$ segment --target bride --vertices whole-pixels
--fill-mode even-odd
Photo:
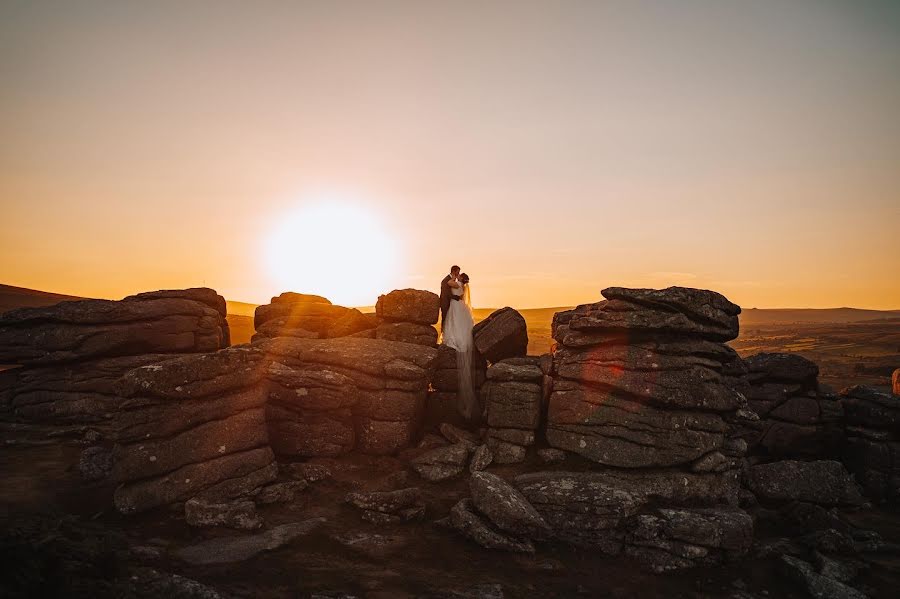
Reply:
[[[459,301],[451,301],[447,316],[446,326],[442,325],[443,343],[457,351],[458,384],[458,397],[457,410],[465,419],[471,421],[475,413],[477,404],[473,389],[471,371],[471,363],[474,344],[473,335],[474,318],[472,311],[469,287],[469,278],[466,273],[462,273],[455,279],[451,279],[448,283],[454,296],[461,297]]]

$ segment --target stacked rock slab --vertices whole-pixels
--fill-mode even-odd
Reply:
[[[242,345],[212,353],[186,356],[135,369],[126,374],[116,385],[119,394],[130,399],[119,405],[109,479],[119,484],[114,497],[116,508],[123,513],[134,513],[195,498],[206,502],[219,503],[250,495],[277,476],[277,467],[269,443],[265,415],[266,390],[262,382],[265,372],[265,355],[252,346]]]
[[[355,449],[369,454],[390,454],[411,444],[417,437],[421,429],[429,382],[438,350],[408,343],[349,337],[323,340],[282,337],[253,344],[266,357],[267,403],[266,412],[272,449],[279,454],[299,456],[336,456]]]
[[[277,337],[293,337],[319,339],[371,334],[378,321],[371,315],[364,314],[356,309],[334,305],[327,299],[321,296],[289,292],[285,292],[277,297],[273,297],[270,303],[256,307],[254,319],[255,333],[253,341]]]
[[[113,390],[114,382],[126,372],[134,368],[184,354],[213,351],[230,345],[225,300],[212,289],[199,288],[180,290],[165,290],[138,294],[119,301],[103,300],[86,300],[63,302],[50,307],[17,309],[0,314],[0,363],[22,365],[5,378],[5,392],[10,408],[22,418],[53,423],[94,423],[99,426],[113,417],[122,398]]]
[[[863,386],[855,386],[841,392],[845,415],[846,445],[843,461],[862,486],[867,496],[878,502],[900,503],[900,396]]]
[[[770,456],[819,458],[839,455],[843,439],[842,423],[843,409],[837,395],[820,388],[817,379],[819,370],[816,364],[797,354],[779,353],[760,353],[744,359],[746,373],[743,378],[746,383],[742,390],[748,399],[749,408],[760,417],[759,421],[748,424],[741,436],[748,442],[751,453]]]
[[[486,442],[493,455],[493,461],[500,464],[520,462],[525,459],[527,448],[534,444],[536,432],[540,423],[543,377],[540,357],[520,357],[501,360],[492,364],[487,371],[487,381],[482,390],[486,424]]]
[[[379,320],[375,333],[375,338],[410,343],[432,347],[437,345],[438,333],[434,326],[438,321],[440,303],[438,295],[428,291],[411,289],[393,290],[388,294],[379,296],[376,305],[376,315]]]
[[[728,558],[745,550],[752,528],[751,518],[736,508],[740,461],[746,445],[730,437],[731,423],[747,403],[743,396],[726,383],[725,366],[734,360],[734,352],[723,343],[737,336],[739,307],[716,292],[676,287],[661,290],[610,288],[602,292],[606,300],[555,314],[552,334],[558,345],[553,353],[553,378],[545,433],[550,446],[579,454],[597,464],[596,471],[579,475],[562,473],[560,479],[549,477],[545,491],[530,478],[521,482],[520,488],[564,538],[597,546],[610,553],[631,553],[661,570]],[[693,525],[718,533],[708,545],[684,531]],[[585,508],[595,521],[573,516]],[[562,491],[571,486],[578,491],[567,497]],[[558,487],[551,497],[540,495]]]

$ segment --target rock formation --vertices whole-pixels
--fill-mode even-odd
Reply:
[[[428,291],[409,289],[391,291],[389,294],[379,296],[376,305],[376,314],[379,320],[375,333],[375,338],[423,345],[433,347],[437,345],[438,333],[434,326],[438,321],[440,309],[439,298],[436,294]]]
[[[844,409],[837,395],[821,388],[817,382],[818,368],[814,363],[797,354],[779,353],[760,353],[743,360],[746,370],[743,379],[745,386],[741,389],[747,398],[750,409],[760,417],[759,421],[748,423],[741,435],[748,442],[751,453],[779,457],[827,457],[839,455],[843,439],[842,422]]]
[[[528,339],[526,322],[519,312],[509,307],[505,307],[492,313],[484,320],[475,325],[473,332],[475,346],[479,353],[490,362],[495,362],[506,358],[523,357],[527,354]]]
[[[538,476],[553,482],[534,484],[535,476],[516,482],[563,538],[596,546],[609,553],[631,553],[660,570],[719,560],[745,551],[752,533],[751,518],[736,508],[740,460],[747,445],[732,437],[736,422],[749,415],[744,397],[726,383],[726,365],[734,360],[734,352],[722,343],[737,337],[739,307],[713,291],[674,287],[662,290],[610,288],[602,292],[606,300],[555,314],[552,334],[558,345],[553,355],[552,382],[545,433],[550,446],[579,454],[599,465],[594,473]],[[716,544],[708,546],[685,530],[693,525],[712,533]],[[581,508],[592,514],[590,520],[575,516]]]
[[[844,407],[847,443],[844,455],[844,462],[863,487],[867,496],[878,502],[900,503],[900,397],[865,386],[855,386],[842,391],[842,403]]]
[[[491,449],[494,463],[512,463],[524,461],[527,448],[534,444],[536,432],[540,423],[543,375],[539,357],[506,358],[492,364],[487,370],[487,381],[481,391],[487,428],[486,437],[487,445]]]
[[[63,302],[49,307],[17,309],[0,314],[0,362],[24,365],[3,378],[9,408],[25,420],[58,423],[90,423],[98,425],[112,419],[122,399],[113,388],[116,380],[131,369],[185,354],[214,351],[229,345],[229,336],[224,299],[211,289],[198,288],[181,290],[165,290],[138,294],[119,301],[103,300],[86,300]]]
[[[364,314],[356,309],[333,305],[329,300],[320,296],[287,292],[273,298],[269,304],[257,306],[253,322],[257,333],[253,337],[254,341],[275,337],[322,338],[334,338],[362,334],[375,328],[377,323],[374,316]]]
[[[407,446],[418,436],[423,420],[428,385],[438,350],[417,345],[375,339],[345,338],[323,340],[282,337],[255,343],[253,347],[266,357],[266,374],[268,392],[267,417],[272,447],[279,454],[306,456],[335,456],[355,448],[365,453],[388,454]]]
[[[896,396],[900,396],[900,368],[893,370],[892,377],[892,393]]]
[[[238,346],[213,353],[186,356],[131,370],[117,383],[117,392],[129,399],[120,405],[113,437],[112,462],[109,478],[120,485],[115,492],[114,503],[121,513],[133,513],[194,498],[216,504],[252,495],[262,486],[276,478],[277,468],[268,438],[265,414],[266,393],[262,381],[264,374],[264,355],[251,346]]]

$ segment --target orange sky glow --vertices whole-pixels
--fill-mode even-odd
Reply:
[[[0,3],[0,283],[84,296],[118,298],[143,290],[209,285],[231,300],[261,303],[285,290],[321,293],[344,305],[372,305],[378,294],[404,287],[438,290],[440,280],[454,262],[470,274],[475,306],[551,307],[599,300],[604,286],[659,287],[678,285],[715,289],[744,307],[900,307],[900,2],[727,2],[696,0],[685,2],[150,2]]]

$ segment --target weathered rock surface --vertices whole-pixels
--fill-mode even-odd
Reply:
[[[452,445],[435,448],[418,456],[411,461],[411,466],[422,478],[431,482],[437,482],[457,476],[463,472],[467,463],[469,453],[467,445],[459,443]]]
[[[796,354],[762,353],[744,359],[745,371],[736,387],[749,399],[749,407],[761,418],[756,422],[746,423],[738,434],[747,441],[752,454],[782,457],[838,457],[844,440],[843,421],[843,407],[837,396],[821,390],[817,382],[818,368],[814,363]]]
[[[8,384],[9,406],[16,415],[28,421],[62,424],[93,424],[104,430],[113,425],[123,398],[115,389],[116,381],[126,373],[135,368],[179,357],[179,354],[145,354],[134,356],[124,356],[87,360],[79,362],[16,369],[16,379]]]
[[[540,357],[519,357],[505,359],[491,364],[487,371],[487,380],[481,390],[481,396],[487,430],[488,442],[497,463],[513,463],[523,461],[527,447],[534,443],[536,431],[540,424],[543,394],[543,372],[540,367]]]
[[[348,494],[346,498],[347,502],[363,511],[363,518],[374,523],[384,523],[405,522],[423,517],[425,510],[425,506],[419,488],[406,488],[393,491]]]
[[[424,325],[432,325],[437,323],[440,311],[440,300],[437,295],[429,291],[409,289],[395,290],[387,294],[379,296],[376,305],[376,315],[381,319],[392,322],[399,322],[416,323]]]
[[[258,534],[227,537],[218,537],[178,550],[175,554],[178,558],[191,564],[198,565],[232,563],[246,560],[263,552],[275,549],[289,543],[300,536],[310,533],[326,521],[322,518],[315,518],[309,520],[277,526]]]
[[[622,551],[630,525],[630,518],[648,510],[653,506],[665,505],[670,507],[703,506],[715,507],[724,503],[736,505],[739,485],[737,473],[733,471],[718,473],[686,473],[670,470],[645,471],[639,470],[609,470],[576,473],[551,471],[525,474],[515,478],[514,485],[534,507],[551,528],[554,537],[579,546],[594,547],[606,553],[617,554]]]
[[[277,297],[273,297],[270,303],[257,306],[254,317],[254,327],[258,333],[262,332],[264,325],[275,322],[279,323],[279,329],[285,329],[285,335],[289,329],[299,329],[320,335],[324,333],[339,319],[347,313],[350,309],[340,306],[335,306],[327,299],[316,296],[287,292]],[[282,336],[278,331],[269,329],[266,333],[271,333],[271,336]]]
[[[637,558],[657,572],[662,572],[733,560],[745,555],[753,541],[753,521],[750,515],[738,508],[719,507],[715,508],[698,508],[660,509],[651,513],[638,515],[629,524],[630,529],[626,536],[624,553]]]
[[[842,456],[845,464],[862,486],[867,496],[878,502],[900,503],[900,397],[868,387],[856,386],[843,390],[841,401],[845,411],[846,448]]]
[[[528,344],[527,325],[520,313],[508,306],[492,313],[484,320],[475,325],[473,332],[475,346],[479,353],[491,362],[497,362],[506,358],[526,356]]]
[[[523,462],[526,458],[527,452],[527,447],[501,440],[495,437],[488,437],[486,443],[492,454],[494,463],[499,464],[511,464]]]
[[[565,382],[554,387],[548,414],[547,441],[555,447],[576,453],[605,465],[632,468],[673,466],[688,463],[707,453],[722,448],[725,439],[726,423],[720,415],[712,412],[657,409],[645,403],[617,397],[610,393]]]
[[[533,543],[528,540],[521,540],[513,538],[494,529],[480,516],[475,511],[471,500],[463,499],[452,508],[450,514],[450,522],[454,529],[461,533],[465,537],[486,548],[522,553],[533,554],[535,550]]]
[[[116,392],[129,399],[120,406],[112,438],[116,443],[112,451],[111,479],[122,484],[116,491],[114,501],[120,512],[130,513],[189,499],[196,496],[217,501],[231,499],[254,492],[258,487],[274,479],[277,469],[269,444],[264,409],[266,398],[265,389],[261,384],[263,355],[251,346],[239,346],[208,354],[190,355],[131,370],[116,383]]]
[[[825,460],[806,462],[785,460],[783,461],[755,465],[750,468],[747,479],[747,485],[758,498],[773,501],[804,501],[824,505],[861,505],[864,501],[856,484],[840,462]]]
[[[256,511],[255,505],[252,501],[244,500],[225,503],[213,503],[198,499],[190,499],[185,504],[185,520],[189,525],[197,527],[222,526],[244,530],[251,530],[260,528],[263,523]]]
[[[432,347],[436,347],[438,336],[437,329],[433,326],[407,322],[382,322],[375,330],[375,338],[427,346]]]
[[[783,555],[780,560],[784,565],[784,570],[799,583],[805,587],[809,595],[817,599],[866,599],[867,595],[835,579],[815,571],[812,565],[795,557],[788,555]]]
[[[184,290],[168,290],[132,296],[122,300],[84,300],[64,302],[49,307],[16,309],[0,314],[0,362],[25,365],[56,364],[111,357],[150,354],[171,354],[213,351],[229,345],[229,334],[222,307],[224,300],[211,289],[188,289]]]
[[[536,455],[541,462],[545,464],[551,464],[563,462],[566,457],[566,452],[562,450],[554,448],[545,448],[537,450]]]
[[[267,415],[272,446],[278,454],[309,456],[335,456],[356,448],[365,453],[388,454],[410,445],[416,439],[424,416],[428,385],[438,351],[426,347],[382,340],[346,337],[326,340],[279,338],[254,344],[267,358],[268,400]]]
[[[493,462],[493,453],[487,445],[479,445],[473,452],[469,465],[469,469],[471,473],[479,472],[484,470]]]
[[[288,481],[284,482],[277,482],[269,484],[261,488],[259,492],[254,496],[254,501],[259,504],[288,503],[294,501],[298,493],[306,489],[309,484],[305,481]]]
[[[624,331],[646,336],[659,335],[687,336],[715,341],[727,341],[737,337],[740,308],[716,292],[682,287],[671,287],[663,290],[643,289],[609,288],[601,292],[608,301],[579,306],[570,311],[558,313],[554,319],[553,338],[568,345],[564,337],[571,331],[583,334],[599,334],[596,341],[605,338],[614,344],[622,344]]]
[[[485,472],[474,472],[471,477],[469,483],[473,506],[477,511],[486,516],[496,527],[515,536],[534,539],[543,539],[550,536],[550,528],[541,516],[521,493],[501,478],[493,474]]]

